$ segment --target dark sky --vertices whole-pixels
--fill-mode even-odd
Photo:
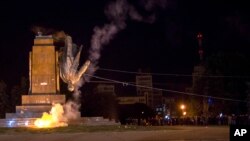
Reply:
[[[109,43],[103,47],[99,65],[102,68],[106,68],[135,71],[139,68],[151,68],[151,71],[163,73],[174,73],[191,74],[193,66],[198,63],[198,56],[197,52],[198,46],[196,35],[198,32],[202,32],[204,37],[203,44],[204,49],[207,56],[218,51],[234,51],[248,53],[250,49],[249,4],[239,0],[232,2],[227,1],[195,0],[165,0],[155,0],[155,6],[153,10],[149,11],[145,10],[143,4],[146,0],[130,0],[131,5],[135,6],[136,10],[142,15],[146,17],[152,14],[156,15],[154,23],[132,21],[129,17],[126,21],[127,25],[125,29],[121,30]],[[21,75],[28,76],[28,54],[31,49],[35,35],[31,30],[31,26],[41,26],[58,30],[62,30],[71,35],[75,43],[84,45],[83,56],[87,54],[94,26],[98,26],[102,27],[105,23],[110,23],[104,13],[104,8],[111,0],[102,1],[100,0],[82,0],[58,1],[44,1],[35,1],[30,3],[21,1],[17,2],[11,1],[1,2],[0,7],[1,28],[0,43],[0,78],[11,84],[18,84]]]

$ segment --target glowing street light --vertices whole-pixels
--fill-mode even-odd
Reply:
[[[186,115],[186,111],[184,111],[183,114],[184,117]]]
[[[184,104],[181,104],[180,107],[181,110],[184,110],[186,108]]]

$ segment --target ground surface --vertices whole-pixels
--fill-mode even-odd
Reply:
[[[206,127],[204,126],[182,126],[160,127],[126,127],[123,126],[119,127],[92,127],[88,130],[83,130],[84,128],[77,128],[74,130],[75,127],[65,128],[61,129],[43,130],[16,129],[6,129],[4,128],[0,129],[0,141],[229,141],[229,127],[211,126]]]

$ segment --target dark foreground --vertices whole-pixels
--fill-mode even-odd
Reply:
[[[229,141],[229,126],[207,126],[209,127],[201,126],[173,126],[164,128],[160,127],[158,131],[156,127],[152,128],[144,127],[146,130],[143,129],[143,127],[137,128],[131,128],[131,130],[127,129],[123,130],[116,130],[112,131],[108,127],[109,131],[102,130],[85,131],[81,132],[81,131],[74,132],[70,131],[66,132],[63,130],[60,132],[51,130],[51,132],[43,132],[45,131],[38,132],[36,129],[36,132],[24,132],[21,130],[9,130],[5,132],[2,131],[0,134],[0,141]],[[94,127],[97,128],[99,127]],[[5,129],[0,129],[3,130]]]

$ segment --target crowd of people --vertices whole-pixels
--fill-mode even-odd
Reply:
[[[150,125],[153,126],[172,125],[215,125],[250,125],[250,115],[220,115],[216,117],[194,116],[196,117],[183,116],[181,117],[172,117],[166,116],[168,117],[157,116],[153,118],[143,119],[136,119],[130,118],[126,120],[126,124],[141,125],[146,126]]]

